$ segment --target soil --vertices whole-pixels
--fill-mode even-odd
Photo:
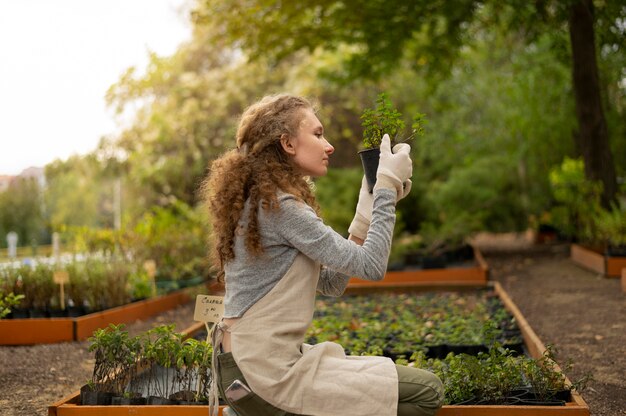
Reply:
[[[490,268],[490,279],[499,281],[517,305],[543,343],[552,345],[558,350],[557,359],[563,369],[569,359],[573,366],[565,373],[570,380],[575,380],[590,372],[595,379],[582,394],[590,409],[592,415],[614,416],[626,414],[626,294],[621,291],[620,279],[609,279],[579,267],[570,261],[568,244],[553,243],[538,245],[531,244],[524,236],[512,236],[480,236],[475,241],[485,256]],[[47,415],[47,406],[78,390],[90,376],[93,366],[93,359],[86,342],[81,342],[0,348],[0,414],[4,416]],[[135,334],[158,325],[175,323],[177,329],[182,330],[193,324],[193,304],[191,303],[150,319],[127,325],[128,332]]]

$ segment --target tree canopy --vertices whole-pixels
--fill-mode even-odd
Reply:
[[[417,71],[445,74],[463,47],[473,43],[476,28],[483,29],[506,26],[524,38],[530,46],[543,34],[549,33],[562,40],[569,30],[569,48],[555,43],[566,60],[571,57],[578,126],[573,136],[585,161],[588,178],[603,182],[605,206],[614,198],[617,188],[614,163],[602,104],[595,49],[597,43],[603,60],[612,54],[623,54],[623,39],[626,34],[626,6],[613,2],[582,0],[528,2],[521,0],[494,1],[462,0],[451,1],[345,0],[283,2],[278,0],[254,0],[240,1],[204,0],[193,14],[197,22],[211,27],[216,39],[227,40],[232,48],[241,48],[252,56],[280,60],[302,49],[312,52],[319,48],[334,50],[343,49],[342,62],[345,69],[344,80],[363,77],[378,78],[390,72],[404,59]],[[624,75],[620,70],[618,81]]]

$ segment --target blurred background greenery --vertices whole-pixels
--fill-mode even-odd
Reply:
[[[316,181],[316,191],[327,223],[345,235],[355,205],[362,172],[357,154],[361,138],[360,114],[384,90],[403,115],[426,114],[425,135],[413,140],[414,188],[409,198],[400,202],[397,236],[420,235],[456,242],[480,231],[506,232],[555,226],[563,237],[597,244],[620,241],[626,223],[624,179],[626,175],[625,57],[626,6],[617,1],[580,0],[528,2],[519,0],[491,1],[458,0],[452,1],[343,0],[282,2],[273,0],[197,0],[189,17],[194,36],[170,57],[151,56],[147,72],[140,76],[132,66],[107,92],[107,103],[120,115],[133,113],[132,122],[115,137],[104,137],[94,152],[49,164],[45,167],[46,184],[43,188],[29,180],[16,181],[0,195],[0,247],[6,248],[6,233],[17,231],[21,245],[49,245],[52,233],[60,231],[66,251],[127,251],[140,260],[155,259],[159,271],[171,277],[210,273],[206,258],[206,215],[199,203],[198,187],[211,160],[233,145],[237,118],[246,106],[267,94],[285,91],[316,98],[329,141],[336,147],[329,175]]]

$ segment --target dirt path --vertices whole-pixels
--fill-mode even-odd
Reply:
[[[626,415],[626,294],[621,292],[619,279],[607,279],[574,265],[568,258],[568,247],[564,245],[532,246],[518,240],[479,240],[479,244],[490,266],[492,279],[500,281],[543,342],[554,345],[559,351],[558,360],[561,365],[571,358],[575,366],[566,374],[572,381],[591,371],[595,378],[583,395],[594,416],[611,416]],[[79,389],[91,375],[93,360],[85,342],[18,347],[0,347],[0,416],[27,416],[47,414],[47,406]],[[161,324],[176,323],[176,329],[183,329],[192,324],[192,304],[127,327],[132,334]]]
[[[501,283],[544,344],[551,344],[558,349],[557,360],[562,367],[569,359],[574,365],[566,374],[570,380],[576,380],[591,371],[595,379],[582,394],[593,415],[611,416],[626,415],[626,294],[622,293],[620,279],[610,279],[583,269],[570,261],[568,245],[529,246],[525,245],[485,244],[482,250],[491,269],[491,278]]]

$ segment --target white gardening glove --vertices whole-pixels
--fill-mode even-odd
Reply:
[[[412,161],[410,157],[410,146],[405,143],[401,143],[394,146],[394,152],[391,152],[390,139],[387,133],[383,137],[380,148],[380,160],[377,174],[377,178],[374,190],[382,188],[395,189],[397,193],[397,200],[404,198],[410,191],[412,184],[410,178],[412,175]]]
[[[348,230],[350,234],[364,240],[367,234],[372,218],[373,202],[374,196],[369,192],[366,178],[365,175],[362,179],[361,187],[359,192],[359,196],[354,217],[350,225]]]

